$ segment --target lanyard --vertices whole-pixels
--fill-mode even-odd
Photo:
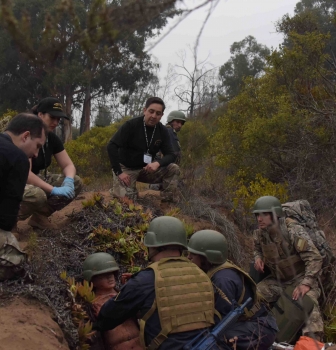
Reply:
[[[146,130],[145,119],[144,122],[144,128],[146,141],[147,149],[147,153],[149,153],[149,148],[151,144],[152,143],[156,128],[156,126],[155,124],[154,130],[152,134],[152,136],[149,144],[148,141],[147,132]]]

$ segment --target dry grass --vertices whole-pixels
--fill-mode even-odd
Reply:
[[[84,191],[93,191],[91,192],[107,191],[113,187],[113,177],[112,173],[108,173],[110,174],[102,174],[101,176],[94,178],[83,178],[84,186]],[[149,189],[149,184],[138,182],[137,181],[136,186],[136,187],[138,191],[144,191]]]
[[[228,242],[229,253],[229,257],[232,261],[241,266],[246,264],[247,257],[239,241],[237,231],[234,225],[226,216],[216,209],[212,208],[205,200],[200,197],[195,197],[180,203],[181,211],[183,214],[188,215],[196,219],[201,219],[209,221],[215,227],[217,231],[221,232],[226,238]]]
[[[87,181],[83,181],[84,183],[84,190],[89,192],[90,191],[94,192],[105,191],[109,190],[113,185],[113,178],[111,173],[109,174],[103,174],[99,177],[95,178],[90,178],[90,180],[86,182]]]

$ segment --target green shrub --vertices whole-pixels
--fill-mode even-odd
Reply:
[[[17,111],[12,110],[8,109],[1,117],[0,115],[0,132],[4,132],[6,127],[9,122],[14,116],[18,114]]]
[[[76,167],[78,175],[84,178],[92,179],[105,173],[109,173],[111,171],[111,167],[107,152],[107,145],[110,139],[126,119],[125,119],[120,122],[112,124],[106,127],[94,127],[89,131],[80,136],[75,140],[73,140],[65,144],[65,148]]]
[[[259,197],[269,195],[277,197],[282,203],[287,201],[288,197],[287,184],[274,183],[269,180],[265,178],[260,174],[257,174],[255,180],[251,181],[248,183],[245,182],[243,177],[227,177],[226,182],[227,188],[230,192],[233,200],[233,204],[236,209],[239,206],[243,208],[245,215],[249,215],[253,206],[255,202]]]

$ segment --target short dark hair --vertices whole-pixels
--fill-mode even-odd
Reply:
[[[20,113],[13,118],[8,124],[5,131],[9,131],[15,135],[19,135],[27,131],[31,132],[30,133],[32,138],[41,138],[43,129],[47,135],[47,128],[43,122],[40,118],[33,114],[27,113]]]
[[[163,112],[165,109],[165,105],[162,99],[158,97],[151,97],[149,98],[148,98],[145,104],[145,108],[147,108],[152,104],[159,104],[163,106]]]

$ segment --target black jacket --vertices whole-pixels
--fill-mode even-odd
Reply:
[[[114,135],[109,142],[107,149],[112,168],[115,174],[118,175],[122,172],[121,169],[120,164],[132,169],[140,169],[147,165],[143,161],[145,152],[147,154],[147,147],[145,134],[143,116],[126,121]],[[154,128],[146,126],[147,137],[149,145],[149,152],[152,156],[153,162],[157,152],[161,150],[164,156],[161,160],[154,160],[159,162],[161,166],[166,166],[174,162],[175,158],[167,128],[159,122],[156,126],[152,142],[151,141],[154,130]]]
[[[6,134],[0,134],[0,229],[10,231],[16,223],[19,210],[28,176],[30,165],[26,154],[13,143],[11,137]]]

